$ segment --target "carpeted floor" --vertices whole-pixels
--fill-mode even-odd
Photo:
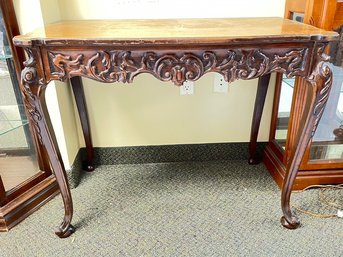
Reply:
[[[280,192],[263,165],[249,166],[245,160],[230,161],[196,162],[153,164],[137,164],[101,166],[93,173],[86,174],[78,187],[72,190],[75,208],[74,224],[78,230],[68,239],[58,239],[52,231],[63,219],[63,207],[61,198],[57,197],[9,232],[0,234],[0,257],[61,256],[281,256],[343,256],[343,220],[336,217],[325,219],[315,218],[299,213],[303,226],[293,231],[285,229],[280,225]],[[318,196],[318,190],[311,190],[301,193],[293,194],[293,203],[300,207],[314,212],[329,213],[335,211],[324,207]],[[343,190],[327,190],[324,195],[342,204]]]

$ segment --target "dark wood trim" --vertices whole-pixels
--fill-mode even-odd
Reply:
[[[0,206],[1,206],[6,203],[7,199],[5,188],[1,177],[0,175]]]
[[[56,180],[52,175],[44,180],[27,190],[24,195],[20,195],[7,204],[0,208],[0,231],[7,231],[17,224],[23,220],[50,200],[59,193],[58,184],[57,186]]]
[[[15,199],[21,195],[23,195],[29,190],[36,185],[45,179],[50,176],[45,172],[41,171],[39,172],[38,172],[34,175],[21,183],[15,187],[7,191],[6,193],[8,201],[11,201]]]

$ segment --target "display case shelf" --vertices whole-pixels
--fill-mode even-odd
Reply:
[[[29,123],[27,121],[17,120],[18,121],[13,120],[11,121],[0,121],[0,136],[1,136],[7,133],[12,131],[23,127]]]
[[[21,119],[20,114],[20,109],[21,109],[25,108],[23,106],[13,105],[6,106],[0,106],[0,136],[2,136],[11,131],[22,128],[29,123],[27,119]]]

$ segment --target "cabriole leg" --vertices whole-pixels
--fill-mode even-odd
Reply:
[[[22,72],[21,77],[21,89],[24,101],[33,131],[38,140],[39,144],[43,145],[44,151],[46,151],[46,156],[48,156],[50,165],[54,173],[59,186],[65,209],[65,213],[63,221],[56,232],[59,237],[64,238],[70,236],[75,230],[71,223],[73,212],[73,207],[71,195],[64,166],[53,134],[50,134],[51,129],[49,129],[50,124],[48,118],[47,109],[46,111],[44,92],[45,94],[46,84],[41,67],[42,66],[36,63],[40,60],[39,55],[39,49],[25,49],[29,57],[29,59],[24,63],[25,67]]]
[[[303,128],[302,132],[297,140],[298,144],[292,152],[287,169],[282,190],[281,201],[281,205],[283,213],[281,220],[282,225],[287,228],[292,229],[299,227],[300,223],[297,217],[292,212],[290,206],[290,198],[293,185],[300,165],[306,149],[315,132],[325,107],[329,94],[332,82],[332,73],[328,63],[328,57],[323,53],[324,49],[324,45],[318,48],[317,64],[314,70],[310,76],[306,78],[310,85],[308,92],[306,104],[307,109],[304,113],[303,119],[304,123],[299,129]]]

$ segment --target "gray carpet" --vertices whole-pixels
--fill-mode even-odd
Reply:
[[[280,192],[263,165],[249,166],[245,160],[230,161],[194,162],[153,164],[134,164],[101,166],[93,173],[86,174],[78,187],[72,190],[75,207],[74,224],[77,228],[77,232],[67,239],[58,239],[53,232],[54,227],[61,222],[63,211],[61,198],[57,197],[9,232],[0,234],[0,257],[53,256],[343,256],[343,220],[336,217],[325,219],[314,218],[303,214],[299,215],[303,224],[301,228],[291,231],[283,228],[279,222],[281,216],[280,203]],[[329,213],[335,211],[322,207],[322,202],[318,200],[318,190],[312,190],[293,195],[293,203],[314,212],[319,211]],[[343,190],[330,190],[325,192],[326,196],[342,204]]]

